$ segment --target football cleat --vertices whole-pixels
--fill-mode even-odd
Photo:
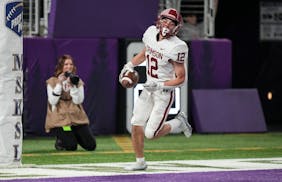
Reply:
[[[146,170],[147,166],[147,165],[145,161],[143,162],[135,162],[135,163],[124,168],[125,170],[130,171],[145,170]]]
[[[192,135],[192,128],[188,121],[186,114],[183,112],[179,112],[175,118],[180,120],[181,122],[180,127],[185,136],[188,138]]]

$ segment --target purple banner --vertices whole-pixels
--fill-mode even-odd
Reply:
[[[189,60],[190,74],[189,83],[189,87],[193,89],[199,89],[222,88],[232,88],[232,52],[231,41],[226,39],[209,39],[207,40],[195,40],[191,41],[190,52],[190,56],[191,60]]]
[[[25,133],[37,135],[45,135],[44,127],[46,112],[47,97],[45,81],[53,75],[53,74],[58,57],[64,54],[68,54],[72,55],[78,68],[77,73],[82,78],[85,83],[85,99],[83,104],[90,120],[92,130],[96,134],[113,134],[116,130],[116,98],[118,67],[118,43],[117,39],[52,39],[26,38],[24,41],[24,60],[25,80],[24,113],[24,123]]]
[[[60,0],[58,1],[52,1],[51,6],[51,11],[49,16],[48,37],[57,38],[103,38],[101,37],[110,38],[141,38],[143,33],[148,26],[155,23],[157,17],[159,2],[158,0],[148,0],[144,1],[136,0],[84,0]]]

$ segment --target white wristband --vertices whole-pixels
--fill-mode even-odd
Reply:
[[[131,68],[134,68],[134,66],[132,62],[130,61],[125,65]]]

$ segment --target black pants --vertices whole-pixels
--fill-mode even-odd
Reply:
[[[88,151],[92,151],[96,149],[96,140],[89,127],[89,125],[79,125],[75,126],[71,126],[71,131],[64,131],[62,127],[54,128],[52,130],[56,136],[57,137],[55,145],[56,150],[73,150],[71,151],[77,150],[77,146],[78,144],[83,148]]]

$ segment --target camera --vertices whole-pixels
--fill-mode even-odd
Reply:
[[[70,72],[65,72],[64,75],[67,79],[69,77],[72,84],[74,85],[78,85],[79,79],[80,79],[79,76],[74,74]]]

